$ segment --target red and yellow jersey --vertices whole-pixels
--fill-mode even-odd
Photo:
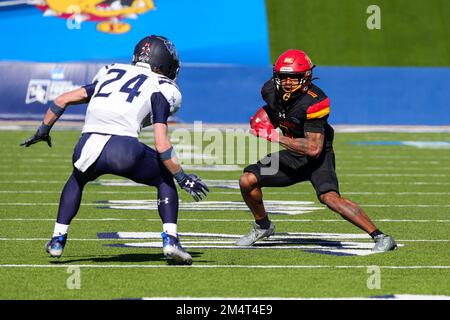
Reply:
[[[331,146],[333,141],[334,131],[327,121],[331,110],[330,103],[330,98],[316,85],[312,84],[307,92],[295,99],[291,99],[286,102],[279,98],[276,93],[274,81],[268,80],[264,85],[261,91],[263,99],[267,104],[264,108],[268,114],[273,125],[280,128],[285,136],[296,138],[303,138],[306,132],[319,132],[325,134],[325,141],[327,146]]]

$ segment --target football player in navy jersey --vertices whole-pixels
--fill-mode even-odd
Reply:
[[[179,60],[175,46],[165,37],[152,35],[144,38],[135,46],[132,64],[114,64],[103,67],[94,78],[91,84],[58,96],[45,115],[42,123],[35,134],[21,144],[27,147],[40,141],[46,141],[51,147],[50,129],[70,104],[89,102],[87,110],[82,135],[74,149],[73,158],[73,171],[62,191],[57,219],[52,239],[46,245],[46,251],[53,257],[60,257],[63,252],[70,223],[78,212],[84,186],[104,174],[112,174],[128,178],[138,183],[154,186],[158,189],[158,211],[163,223],[163,254],[179,263],[192,264],[192,258],[180,244],[177,231],[178,195],[174,180],[197,201],[202,200],[208,193],[208,187],[195,174],[186,174],[179,164],[168,135],[167,118],[178,110],[181,102],[181,94],[175,82],[179,69]],[[154,129],[155,150],[140,142],[138,136],[142,128],[152,124]]]
[[[286,150],[271,154],[257,163],[246,167],[240,179],[240,187],[243,198],[254,215],[255,221],[250,232],[235,243],[240,246],[251,246],[258,240],[274,234],[275,227],[264,209],[262,187],[284,187],[304,181],[311,182],[320,201],[349,221],[369,234],[373,239],[375,244],[372,250],[376,252],[382,252],[395,249],[397,245],[392,237],[384,234],[373,223],[361,207],[348,199],[341,197],[335,170],[335,159],[333,147],[334,130],[327,121],[330,111],[330,100],[320,88],[312,83],[313,64],[304,51],[291,49],[283,53],[277,60],[274,66],[273,77],[263,85],[261,93],[266,104],[251,119],[251,133],[257,136],[279,144]],[[277,163],[278,169],[275,174],[266,169]],[[276,128],[280,128],[283,134],[281,136]]]

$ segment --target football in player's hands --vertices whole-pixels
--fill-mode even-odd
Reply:
[[[258,137],[266,139],[270,141],[275,142],[279,141],[279,134],[271,122],[269,117],[267,113],[264,108],[260,108],[250,120],[250,133]]]
[[[275,129],[260,129],[256,130],[254,129],[250,129],[250,133],[258,137],[266,139],[269,141],[274,142],[279,142],[279,138],[280,136],[279,132]]]
[[[265,108],[261,108],[260,107],[254,115],[254,116],[250,118],[250,127],[255,130],[262,129],[273,129],[274,127],[270,120],[270,119],[267,113],[264,109]]]

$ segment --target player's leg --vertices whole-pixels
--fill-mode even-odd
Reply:
[[[263,194],[261,188],[258,183],[258,180],[255,174],[251,172],[244,172],[240,178],[239,183],[241,194],[245,202],[253,214],[256,221],[261,220],[267,217],[263,201]]]
[[[330,209],[339,214],[346,220],[369,234],[373,238],[376,243],[373,251],[385,251],[394,249],[396,246],[395,241],[390,237],[383,234],[375,225],[363,209],[351,200],[341,197],[339,191],[338,181],[335,170],[334,152],[330,150],[325,153],[322,164],[314,169],[311,175],[311,181],[316,191],[318,197],[321,202],[327,205]]]
[[[250,165],[244,169],[244,173],[240,178],[239,184],[242,196],[245,202],[253,214],[255,221],[249,233],[238,240],[235,245],[244,246],[250,246],[260,239],[268,237],[274,233],[275,227],[269,218],[264,206],[262,188],[266,186],[277,187],[289,186],[302,180],[297,173],[283,164],[280,160],[286,161],[287,157],[286,152],[283,151],[278,153],[272,154],[256,164]],[[273,161],[278,161],[277,170],[270,172],[272,170],[264,170],[273,164]]]
[[[362,209],[354,203],[340,196],[337,176],[335,170],[334,153],[331,148],[325,152],[321,159],[319,159],[319,164],[312,169],[311,176],[311,181],[316,191],[318,197],[320,201],[328,206],[332,210],[340,214],[345,219],[351,222],[356,226],[370,234],[376,230],[377,228]]]
[[[262,191],[255,174],[251,172],[244,172],[239,181],[242,197],[254,216],[255,220],[249,233],[240,238],[235,244],[239,246],[251,246],[258,240],[269,237],[274,233],[275,225],[270,221],[267,213],[264,208]]]
[[[77,213],[79,209],[81,201],[83,191],[84,187],[91,179],[86,175],[80,172],[75,168],[73,172],[69,178],[64,187],[61,194],[60,201],[57,218],[57,223],[61,225],[69,225]],[[60,234],[64,232],[59,232]]]
[[[164,166],[159,159],[156,151],[134,138],[113,136],[108,143],[99,160],[101,171],[125,177],[136,182],[156,187],[158,190],[158,210],[163,226],[163,252],[166,256],[175,260],[181,263],[192,264],[192,258],[182,247],[179,241],[177,229],[178,205],[178,193],[172,176]]]
[[[329,191],[320,195],[319,198],[321,202],[327,205],[330,209],[339,214],[345,219],[369,234],[377,232],[377,228],[371,220],[367,215],[364,210],[355,203],[347,199],[340,196],[337,192],[333,191]]]
[[[395,240],[390,236],[385,234],[379,230],[360,206],[348,199],[341,197],[338,193],[331,191],[320,195],[319,197],[320,201],[328,206],[332,210],[340,214],[345,219],[366,232],[371,236],[375,243],[373,251],[383,252],[395,249],[397,246]]]
[[[84,186],[89,182],[99,177],[94,168],[90,168],[84,173],[75,168],[67,181],[63,189],[61,194],[57,217],[52,238],[45,246],[46,251],[53,257],[59,257],[62,255],[67,239],[68,230],[71,222],[78,212],[82,197]],[[75,147],[73,155],[73,163],[79,158],[83,147],[89,136],[90,135],[83,135]]]
[[[161,234],[163,239],[163,254],[167,257],[174,260],[179,263],[192,265],[192,257],[182,246],[179,240],[177,228],[178,206],[178,193],[173,178],[165,168],[161,168],[161,182],[157,184],[158,192],[158,211],[163,224],[163,233]]]
[[[156,151],[136,139],[124,137],[119,137],[110,142],[115,145],[114,151],[120,150],[120,157],[116,156],[114,161],[108,165],[110,173],[122,176],[137,182],[158,188],[158,211],[163,224],[163,231],[172,235],[177,236],[177,231],[176,227],[178,212],[178,193],[172,176],[164,166],[159,159]]]

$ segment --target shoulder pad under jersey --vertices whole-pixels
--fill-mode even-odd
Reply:
[[[165,77],[158,77],[158,83],[159,83],[158,87],[160,92],[161,92],[168,102],[170,106],[170,113],[171,115],[177,112],[180,106],[182,100],[182,96],[176,84],[171,80]]]
[[[107,65],[101,68],[94,77],[92,81],[92,83],[93,83],[99,80],[99,79],[107,74],[108,70],[114,66],[114,64],[109,64],[111,65]]]

